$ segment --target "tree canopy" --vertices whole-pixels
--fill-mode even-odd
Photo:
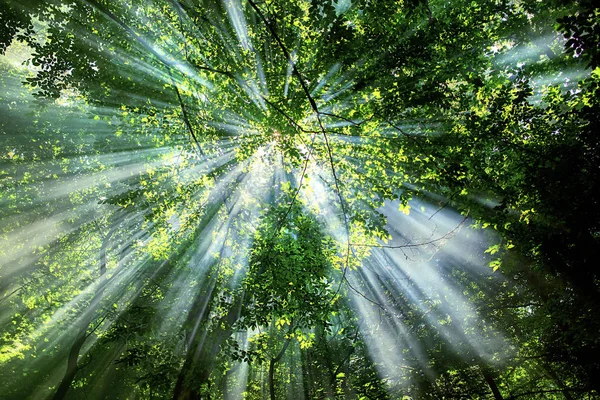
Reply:
[[[473,399],[590,399],[599,396],[600,356],[599,198],[600,168],[600,9],[593,1],[337,0],[127,0],[0,0],[0,397],[10,399],[248,398]]]

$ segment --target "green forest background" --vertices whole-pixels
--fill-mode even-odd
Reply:
[[[600,8],[593,1],[295,0],[0,0],[0,399],[326,399],[600,399],[599,226]]]

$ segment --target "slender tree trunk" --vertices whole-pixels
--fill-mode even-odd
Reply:
[[[82,317],[76,338],[70,350],[67,360],[67,367],[62,380],[52,398],[52,400],[62,400],[65,396],[71,385],[77,372],[79,353],[87,338],[87,330],[102,299],[105,288],[106,280],[105,275],[107,263],[107,257],[106,253],[109,242],[117,227],[113,227],[103,238],[100,251],[99,264],[99,269],[100,275],[98,288],[90,304]]]
[[[312,393],[311,380],[312,382],[311,365],[311,359],[309,351],[304,351],[300,350],[301,361],[302,373],[302,381],[304,392],[304,398],[311,398]]]
[[[275,358],[271,358],[269,365],[269,374],[268,378],[270,394],[270,399],[275,400],[274,376],[274,367],[276,363],[280,361],[284,354],[291,341],[291,337],[288,337],[285,342],[282,348]],[[292,328],[290,325],[290,333],[292,332]]]
[[[239,317],[243,295],[240,298],[235,300],[227,315],[222,318],[216,325],[218,329],[202,338],[198,338],[194,341],[189,349],[184,365],[180,372],[173,394],[173,400],[191,400],[200,398],[195,388],[205,383],[209,382],[210,376],[214,367],[215,360],[220,350],[221,346],[231,335],[233,331],[233,325]]]
[[[274,366],[275,362],[274,359],[271,359],[269,365],[268,381],[269,385],[270,397],[271,400],[275,400],[274,376]]]
[[[562,381],[551,368],[551,366],[547,364],[546,372],[547,374],[555,383],[561,390],[565,400],[573,400],[573,398],[570,393],[567,389],[565,385]]]
[[[481,370],[484,377],[494,396],[494,400],[504,400],[504,399],[501,393],[498,388],[494,379],[489,370],[485,367],[481,367]]]
[[[67,361],[67,368],[64,376],[52,399],[57,400],[63,399],[71,385],[77,371],[78,358],[80,350],[86,339],[86,331],[88,324],[84,323],[85,327],[82,326],[79,331],[75,341],[71,347]]]
[[[321,361],[326,365],[328,374],[327,375],[327,383],[324,382],[324,385],[326,385],[328,396],[334,398],[337,390],[337,384],[336,377],[337,373],[334,369],[331,358],[327,356],[325,357],[321,357]],[[319,328],[319,334],[321,338],[323,338],[322,342],[325,349],[324,354],[330,354],[330,351],[327,340],[325,338],[324,326],[320,325]]]

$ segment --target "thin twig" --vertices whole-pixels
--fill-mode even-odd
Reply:
[[[449,239],[452,234],[462,227],[468,218],[466,215],[461,222],[453,229],[441,237],[424,242],[418,243],[412,243],[401,245],[394,246],[392,245],[380,245],[358,244],[352,244],[352,246],[357,247],[387,248],[392,249],[398,249],[411,248],[425,246],[430,245],[443,240]]]

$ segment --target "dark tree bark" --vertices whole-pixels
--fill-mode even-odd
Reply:
[[[550,365],[548,364],[546,367],[546,372],[548,376],[552,379],[559,388],[561,388],[563,396],[564,396],[565,400],[574,400],[573,398],[567,389],[566,385],[563,382],[556,373],[552,370]]]
[[[497,386],[495,381],[489,370],[485,367],[481,367],[481,370],[484,377],[494,396],[494,400],[504,400],[504,399],[498,387]]]
[[[278,352],[277,356],[271,359],[269,365],[269,371],[268,380],[269,384],[270,396],[271,400],[275,400],[274,376],[274,367],[276,363],[280,361],[289,345],[291,341],[291,337],[288,337],[279,353]],[[290,327],[290,334],[292,331],[292,327]]]

